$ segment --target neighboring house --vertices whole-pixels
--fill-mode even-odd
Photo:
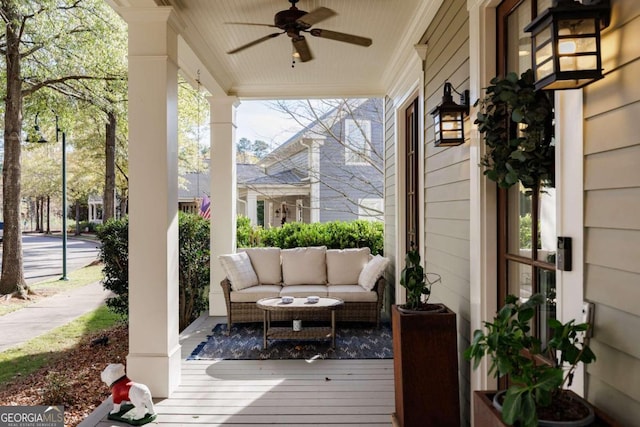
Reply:
[[[208,169],[209,160],[207,158],[202,171],[190,171],[185,173],[181,180],[181,184],[178,189],[178,209],[183,212],[197,214],[201,204],[203,195],[210,196],[210,177]]]
[[[500,192],[478,166],[486,148],[473,122],[478,110],[473,106],[465,123],[466,141],[458,147],[435,147],[431,111],[441,102],[445,80],[459,92],[469,88],[473,105],[494,76],[529,67],[530,35],[522,29],[552,1],[514,0],[390,0],[350,9],[345,2],[322,2],[340,12],[340,18],[326,22],[328,28],[371,36],[374,45],[365,49],[313,38],[314,60],[289,70],[289,40],[270,40],[235,56],[225,54],[228,49],[257,37],[223,22],[265,22],[264,8],[240,8],[235,0],[185,3],[133,1],[114,1],[129,25],[130,242],[129,291],[130,300],[128,374],[149,385],[155,398],[169,395],[181,381],[180,348],[177,327],[176,210],[177,154],[174,116],[178,69],[195,80],[197,69],[210,93],[211,115],[212,285],[224,278],[215,256],[235,251],[236,185],[235,181],[234,114],[239,99],[336,98],[384,96],[384,147],[385,255],[393,260],[386,278],[395,285],[396,301],[405,301],[403,290],[397,283],[409,241],[417,242],[426,270],[440,273],[443,282],[432,290],[432,301],[443,302],[457,313],[461,425],[471,425],[472,390],[496,387],[485,363],[475,372],[462,356],[475,330],[493,318],[498,305],[508,291],[526,298],[527,293],[554,284],[556,316],[562,321],[581,320],[584,300],[595,303],[594,334],[590,342],[598,360],[575,375],[572,388],[615,417],[623,425],[637,425],[640,418],[640,263],[640,140],[635,129],[640,112],[640,42],[640,1],[612,0],[611,24],[602,32],[604,78],[581,89],[555,92],[556,200],[549,211],[532,210],[532,225],[536,215],[559,236],[573,238],[572,271],[559,271],[549,256],[556,248],[547,246],[545,259],[533,259],[534,252],[520,252],[518,214],[525,205],[517,188]],[[219,286],[210,287],[210,315],[225,315],[226,307]]]
[[[243,213],[251,219],[252,223],[268,226],[278,226],[286,222],[322,222],[359,219],[382,220],[383,214],[383,129],[382,100],[378,98],[346,100],[347,105],[341,105],[297,133],[254,165],[241,164],[237,165],[238,183],[238,212]],[[258,217],[258,202],[263,204],[263,218]]]

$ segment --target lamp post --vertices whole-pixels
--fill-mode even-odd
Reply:
[[[68,281],[67,272],[67,206],[66,187],[67,189],[66,180],[66,135],[64,131],[59,128],[59,118],[56,114],[56,142],[59,142],[59,137],[62,133],[62,271],[62,275],[59,280]],[[39,136],[36,142],[41,143],[47,143],[48,141],[41,135],[38,123],[38,115],[36,114],[34,130],[38,133]]]

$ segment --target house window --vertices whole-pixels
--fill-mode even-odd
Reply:
[[[379,221],[381,222],[385,219],[383,218],[384,212],[384,200],[381,198],[363,198],[358,200],[358,205],[359,213],[358,218],[364,220]]]
[[[345,164],[367,164],[370,162],[371,154],[371,122],[368,120],[361,120],[357,121],[350,119],[346,119],[344,124],[345,128]]]
[[[521,185],[514,185],[508,190],[500,189],[498,195],[498,305],[503,306],[507,294],[515,295],[524,300],[534,293],[544,293],[547,301],[537,314],[532,325],[533,332],[545,343],[548,339],[548,321],[555,317],[556,292],[555,269],[556,226],[555,195],[555,188],[545,188],[537,192],[526,191]],[[504,0],[498,7],[498,56],[498,73],[504,75],[512,71],[520,74],[531,67],[530,36],[522,30],[532,19],[540,7],[549,6],[542,0]]]

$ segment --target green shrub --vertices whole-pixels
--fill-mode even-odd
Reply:
[[[315,223],[309,224],[294,222],[285,224],[281,227],[259,230],[259,243],[255,244],[244,245],[238,240],[238,247],[257,246],[270,246],[279,247],[284,249],[288,248],[310,246],[326,246],[330,249],[338,249],[364,247],[369,247],[374,255],[383,253],[384,239],[383,223],[363,220],[348,221],[336,221],[324,223]]]
[[[46,406],[55,405],[72,406],[76,400],[73,387],[67,376],[62,373],[55,371],[49,371],[46,377],[46,382],[41,392],[41,404]]]
[[[180,213],[179,220],[179,331],[183,330],[199,316],[207,307],[207,292],[210,280],[210,221],[204,220],[197,215]]]
[[[207,289],[209,285],[210,233],[209,228],[210,222],[194,214],[188,214],[179,212],[179,311],[180,331],[190,324],[207,307],[208,299]],[[116,296],[107,300],[107,306],[115,312],[126,316],[128,312],[128,218],[118,220],[112,219],[97,229],[97,236],[102,243],[99,256],[104,265],[103,271],[104,275],[103,283],[105,288],[114,292]]]
[[[116,313],[126,316],[128,315],[128,218],[120,219],[111,219],[102,225],[97,230],[97,237],[101,242],[99,257],[104,265],[103,271],[104,275],[103,284],[104,288],[113,292],[116,296],[108,299],[106,303],[108,307]]]

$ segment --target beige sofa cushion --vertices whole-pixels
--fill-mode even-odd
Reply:
[[[356,284],[357,285],[334,285],[328,287],[328,296],[341,299],[345,302],[377,302],[377,293],[374,291],[368,291]]]
[[[326,251],[327,279],[329,285],[354,285],[358,284],[358,278],[364,266],[368,263],[370,256],[370,250],[367,246],[366,248],[348,249],[331,249]]]
[[[279,297],[280,293],[281,286],[277,285],[257,285],[259,286],[254,286],[240,290],[231,292],[230,295],[230,302],[257,302],[259,299],[271,297]]]
[[[281,250],[283,283],[284,286],[299,285],[325,285],[327,280],[326,259],[326,247],[305,247]]]
[[[366,290],[371,291],[375,286],[377,280],[384,272],[386,268],[390,261],[388,258],[383,257],[379,255],[375,255],[365,266],[361,272],[358,280],[358,284]]]
[[[273,285],[282,283],[281,258],[281,249],[277,247],[265,247],[263,248],[247,248],[243,249],[248,255],[258,278],[260,284],[268,284]]]
[[[327,297],[327,286],[323,285],[292,285],[283,287],[280,292],[280,296],[304,297],[312,296]]]
[[[258,285],[259,283],[257,276],[252,266],[249,256],[244,252],[240,252],[234,254],[220,255],[218,258],[231,284],[232,290],[239,290],[253,286]]]

